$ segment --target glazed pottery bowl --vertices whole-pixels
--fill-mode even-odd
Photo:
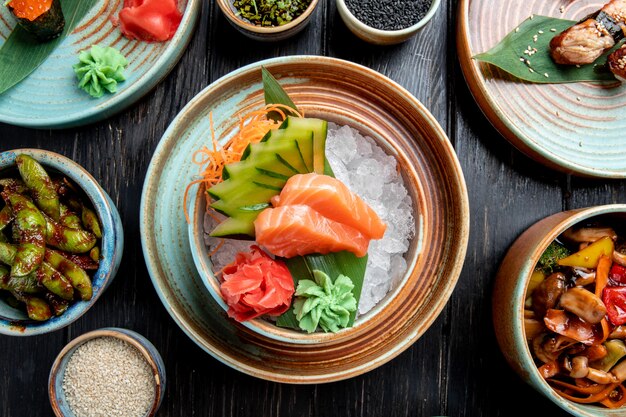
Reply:
[[[100,241],[100,260],[98,269],[91,276],[93,291],[92,298],[88,301],[73,301],[63,314],[43,322],[36,322],[28,319],[24,311],[15,308],[5,302],[3,297],[0,303],[0,333],[17,336],[26,336],[51,332],[63,328],[76,320],[88,311],[100,297],[114,278],[119,267],[123,251],[124,240],[121,220],[116,207],[108,195],[91,175],[82,167],[75,162],[61,155],[48,151],[36,149],[17,149],[0,153],[0,179],[4,176],[7,171],[17,175],[15,160],[17,155],[25,154],[30,156],[36,160],[50,173],[66,176],[78,186],[89,200],[99,219],[102,230],[102,237]]]
[[[298,33],[306,27],[320,0],[312,0],[309,6],[300,16],[288,23],[280,26],[275,26],[265,27],[253,24],[238,15],[232,0],[217,0],[218,5],[231,25],[244,35],[255,40],[262,41],[278,41],[286,39]]]
[[[268,62],[271,72],[275,74],[292,99],[307,116],[320,118],[341,125],[349,125],[375,140],[388,154],[394,156],[413,204],[416,233],[405,256],[408,268],[402,279],[374,309],[357,319],[354,326],[335,333],[307,333],[278,327],[263,318],[247,321],[241,325],[263,337],[290,344],[329,344],[378,334],[391,334],[404,330],[409,340],[414,340],[434,319],[445,304],[457,280],[463,261],[467,243],[468,217],[467,195],[462,173],[445,133],[426,109],[404,89],[387,78],[367,68],[336,59],[309,57]],[[231,74],[218,81],[200,94],[195,111],[211,111],[218,138],[229,137],[239,124],[238,114],[262,107],[264,103],[259,66],[254,66]],[[204,224],[206,205],[203,188],[197,186],[195,197],[189,210],[191,221],[188,228],[192,255],[203,283],[221,307],[228,310],[220,291],[220,281],[215,275],[205,242]],[[231,95],[243,90],[234,101],[222,99]],[[437,167],[434,161],[446,159]]]
[[[529,384],[560,407],[573,415],[581,417],[600,417],[624,415],[624,409],[609,410],[599,406],[574,403],[558,395],[546,382],[539,373],[531,355],[531,348],[526,341],[524,325],[524,304],[526,297],[526,291],[532,273],[541,255],[552,241],[570,227],[593,218],[606,219],[614,223],[626,221],[626,204],[593,207],[557,213],[541,220],[524,232],[513,244],[506,255],[497,274],[493,297],[493,318],[497,339],[504,356],[512,368]]]
[[[385,30],[377,29],[368,25],[357,19],[347,6],[344,0],[337,0],[336,3],[338,11],[342,19],[351,32],[358,37],[363,40],[370,43],[380,45],[389,45],[401,43],[407,40],[413,36],[429,22],[435,14],[440,5],[441,0],[433,0],[427,13],[420,21],[404,29],[398,30]]]
[[[138,333],[127,329],[117,328],[102,328],[84,334],[74,339],[63,348],[56,358],[52,366],[48,382],[48,392],[51,405],[56,417],[75,417],[67,401],[63,387],[63,381],[66,368],[71,357],[80,346],[89,341],[99,338],[109,337],[118,339],[131,345],[139,352],[151,369],[155,379],[153,402],[149,409],[143,417],[150,417],[155,415],[164,397],[166,382],[166,370],[162,359],[158,351],[151,342]]]

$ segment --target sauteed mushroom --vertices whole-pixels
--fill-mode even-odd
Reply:
[[[533,310],[538,317],[543,317],[549,309],[555,308],[561,296],[565,290],[565,275],[561,273],[553,273],[542,282],[532,293],[532,304]]]
[[[578,287],[574,287],[566,291],[560,298],[560,306],[565,310],[577,315],[579,317],[591,324],[599,323],[605,316],[607,311],[605,306],[600,298],[586,289]]]
[[[617,235],[613,228],[607,227],[589,227],[575,228],[573,227],[566,230],[562,235],[563,238],[576,243],[593,242],[601,238],[606,236],[610,236],[612,240],[617,240]]]

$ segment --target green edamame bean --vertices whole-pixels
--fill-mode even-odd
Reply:
[[[46,243],[49,245],[70,253],[85,253],[91,250],[96,245],[96,238],[92,233],[82,230],[72,229],[61,225],[50,218],[46,218],[46,230],[45,234],[46,238]]]
[[[97,238],[101,238],[102,234],[100,224],[97,216],[95,212],[88,208],[84,206],[82,208],[82,212],[81,216],[83,225],[85,229],[93,233]]]
[[[82,300],[87,300],[91,299],[93,291],[90,278],[85,271],[73,262],[66,258],[58,252],[48,248],[45,253],[45,261],[58,271],[68,278],[71,284],[78,292]]]
[[[35,160],[30,156],[21,154],[16,157],[16,163],[21,177],[28,188],[32,191],[33,199],[37,206],[46,214],[55,220],[59,219],[60,214],[58,194],[50,178],[44,168]]]
[[[1,211],[0,209],[0,231],[4,230],[10,223],[13,219],[13,213],[11,209],[7,204],[6,207],[5,205]]]
[[[42,214],[32,202],[26,197],[20,194],[3,192],[2,195],[10,205],[15,217],[14,231],[17,235],[17,241],[19,242],[11,271],[11,276],[25,276],[37,269],[43,260],[43,256],[45,251],[45,232],[46,222]]]
[[[72,300],[74,295],[74,290],[72,285],[65,276],[51,266],[51,265],[44,261],[38,269],[37,272],[37,277],[39,281],[47,290],[65,300]]]
[[[13,295],[20,301],[25,302],[28,317],[32,320],[39,321],[46,321],[52,317],[52,313],[50,307],[45,300],[35,296],[25,294],[21,294],[17,292],[13,292]]]
[[[64,226],[74,229],[81,229],[82,227],[81,219],[77,214],[70,210],[70,208],[65,205],[61,203],[60,206],[60,214],[59,223]]]
[[[22,277],[18,277],[10,276],[8,279],[4,280],[4,287],[0,287],[2,289],[27,293],[36,293],[41,292],[42,289],[36,276],[36,272],[34,272]],[[0,242],[0,262],[10,267],[13,265],[13,262],[17,253],[17,249],[15,245],[7,243]],[[4,268],[1,264],[0,267]]]

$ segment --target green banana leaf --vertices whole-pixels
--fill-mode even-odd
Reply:
[[[13,30],[0,49],[0,94],[2,94],[25,79],[43,63],[54,50],[75,28],[82,19],[97,2],[93,0],[62,0],[62,8],[66,23],[64,30],[58,38],[47,42],[39,42],[30,34],[18,25]],[[68,63],[68,70],[71,71],[71,65]]]
[[[488,51],[474,56],[474,59],[494,65],[519,79],[535,83],[568,83],[588,81],[616,81],[615,77],[605,66],[607,57],[615,48],[601,56],[593,64],[577,66],[573,66],[556,64],[551,58],[549,44],[553,37],[576,23],[573,21],[537,15],[526,20],[503,39],[495,46]]]

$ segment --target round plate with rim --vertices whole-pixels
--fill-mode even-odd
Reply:
[[[452,146],[434,117],[406,90],[375,71],[350,62],[319,56],[293,56],[271,59],[241,68],[216,81],[196,96],[181,112],[166,131],[155,152],[146,175],[140,209],[142,246],[149,273],[164,306],[184,332],[203,349],[225,364],[258,378],[289,383],[316,383],[340,380],[364,373],[389,361],[406,349],[425,332],[447,302],[459,276],[468,241],[469,215],[467,192],[461,169]],[[337,339],[324,338],[315,344],[299,344],[270,338],[230,319],[205,286],[194,264],[182,203],[185,190],[200,168],[192,162],[192,154],[203,146],[211,146],[210,113],[217,138],[227,136],[238,124],[237,114],[262,107],[264,102],[261,78],[261,66],[267,67],[305,114],[356,128],[373,137],[395,155],[416,206],[416,226],[419,238],[413,239],[407,259],[410,266],[404,285],[394,292],[392,300],[386,303],[363,325]],[[192,186],[189,196],[196,196]]]
[[[501,134],[520,150],[536,160],[554,169],[583,176],[613,178],[626,178],[626,114],[623,110],[626,105],[626,87],[618,82],[601,84],[595,83],[552,84],[540,85],[521,82],[492,66],[474,61],[472,56],[490,49],[532,14],[549,16],[577,21],[602,7],[606,2],[602,0],[560,0],[550,1],[542,0],[495,2],[488,0],[461,0],[459,8],[459,21],[457,39],[457,47],[463,73],[473,95],[486,116]],[[542,36],[556,35],[548,30]]]
[[[107,118],[134,103],[159,83],[174,67],[182,55],[193,33],[200,10],[201,0],[178,0],[179,10],[184,11],[181,23],[173,38],[169,41],[153,43],[126,39],[113,22],[123,6],[123,0],[96,0],[96,3],[75,29],[30,76],[0,96],[0,122],[34,128],[63,128],[82,125]],[[106,94],[97,100],[77,87],[78,82],[71,65],[78,63],[78,54],[94,44],[115,47],[128,59],[128,65],[125,71],[126,81],[118,84],[118,91],[114,94]],[[0,47],[10,34],[16,23],[8,8],[0,6]]]

